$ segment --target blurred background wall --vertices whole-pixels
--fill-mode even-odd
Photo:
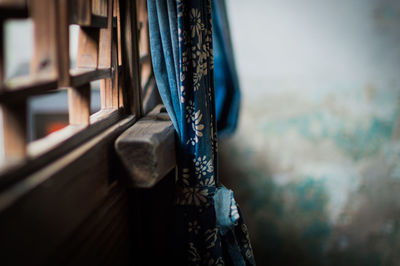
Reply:
[[[400,136],[399,113],[400,79],[400,2],[395,0],[227,0],[237,66],[241,81],[243,98],[238,134],[220,144],[221,179],[234,190],[248,224],[258,265],[400,265]]]

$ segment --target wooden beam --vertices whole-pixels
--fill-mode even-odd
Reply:
[[[124,181],[130,185],[135,187],[148,188],[153,186],[163,178],[169,172],[176,166],[175,149],[175,130],[166,112],[160,112],[163,108],[159,106],[147,116],[145,116],[119,136],[115,143],[115,149],[118,156],[129,175]]]
[[[68,93],[69,119],[70,125],[89,125],[90,121],[90,103],[91,89],[90,84],[86,84],[76,88],[69,88]]]
[[[72,87],[76,87],[81,86],[92,81],[94,81],[106,78],[110,78],[111,76],[111,70],[109,69],[86,69],[82,68],[84,69],[74,69],[70,71],[71,75],[71,85]]]

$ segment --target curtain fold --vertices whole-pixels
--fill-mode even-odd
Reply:
[[[237,75],[230,33],[226,6],[224,0],[212,0],[213,28],[214,63],[215,69],[214,73],[215,83],[215,91],[216,111],[218,134],[219,137],[230,135],[236,130],[238,119],[240,103],[240,89],[238,75]]]
[[[214,86],[213,35],[212,26],[211,1],[164,0],[166,1],[148,0],[150,40],[153,68],[160,95],[170,116],[178,135],[176,187],[176,225],[174,241],[175,257],[180,261],[175,264],[192,265],[254,265],[253,255],[246,228],[231,191],[220,185],[218,180],[217,155],[217,122]]]

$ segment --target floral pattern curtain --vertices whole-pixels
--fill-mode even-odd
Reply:
[[[243,222],[240,212],[234,200],[232,192],[218,183],[216,111],[214,92],[214,80],[212,16],[211,0],[167,0],[163,1],[153,0],[148,0],[151,51],[153,67],[160,94],[177,132],[179,140],[178,144],[176,186],[176,234],[174,246],[176,255],[179,260],[175,264],[192,265],[255,265],[246,226]]]

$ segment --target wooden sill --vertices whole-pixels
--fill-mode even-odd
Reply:
[[[129,125],[133,124],[137,119],[133,116],[127,116],[123,109],[104,109],[90,116],[90,126],[81,126],[71,125],[66,127],[43,138],[28,144],[28,154],[25,159],[16,161],[5,161],[0,166],[0,192],[9,186],[19,181],[25,177],[57,159],[78,146],[99,134],[111,126],[116,124],[123,119],[129,118]]]
[[[171,121],[163,106],[159,105],[154,110],[134,124],[118,137],[115,143],[115,149],[118,156],[128,174],[122,178],[123,183],[133,187],[148,188],[152,187],[170,172],[176,166],[175,147],[175,130]]]

